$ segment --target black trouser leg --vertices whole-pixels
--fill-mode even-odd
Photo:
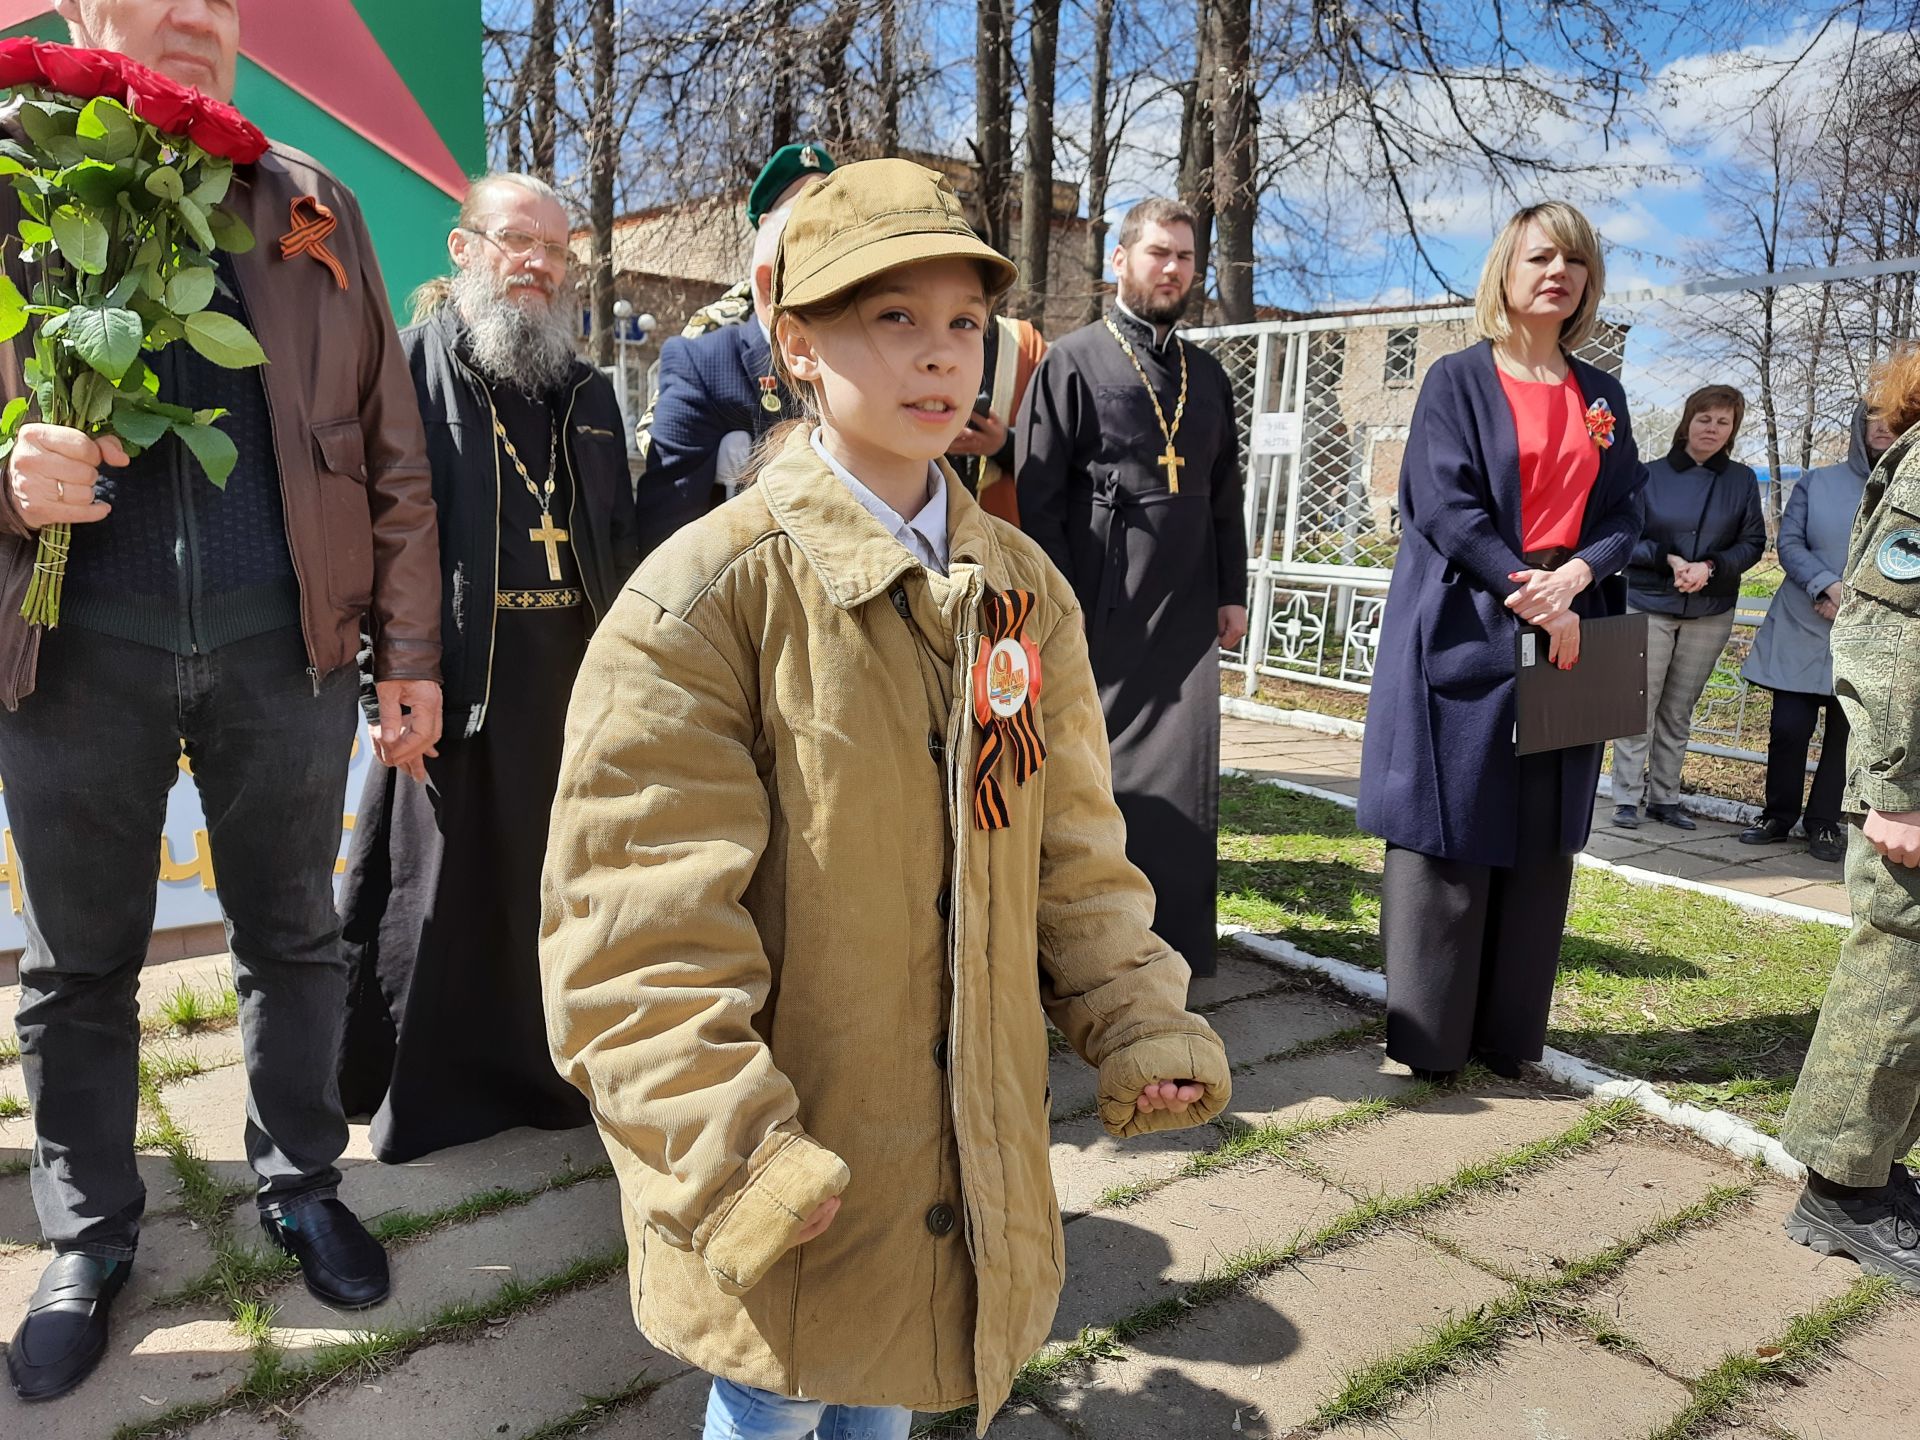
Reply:
[[[1822,697],[1826,716],[1821,755],[1813,780],[1806,808],[1808,821],[1838,826],[1841,822],[1841,805],[1847,766],[1847,753],[1850,729],[1844,710],[1837,697]]]
[[[1811,739],[1825,697],[1785,690],[1773,692],[1766,773],[1764,817],[1791,825],[1801,818],[1806,787],[1806,763]],[[1844,740],[1840,768],[1844,768]],[[1838,789],[1834,796],[1837,816]]]
[[[1549,754],[1522,758],[1514,867],[1477,866],[1389,846],[1383,874],[1382,933],[1388,983],[1388,1055],[1410,1067],[1443,1071],[1462,1068],[1476,1048],[1531,1061],[1541,1055],[1573,872],[1573,857],[1559,853],[1560,758]]]
[[[1473,1034],[1473,1049],[1524,1061],[1539,1060],[1543,1049],[1574,870],[1574,857],[1560,853],[1560,763],[1556,754],[1522,757],[1516,860],[1514,867],[1493,870],[1478,1003]]]
[[[1473,1034],[1492,870],[1486,866],[1448,860],[1390,845],[1384,862],[1381,930],[1387,980],[1387,1052],[1390,1058],[1414,1068],[1446,1071],[1461,1068],[1467,1061]]]

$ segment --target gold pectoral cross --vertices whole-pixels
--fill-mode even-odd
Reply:
[[[1169,439],[1164,454],[1158,458],[1157,462],[1166,472],[1168,485],[1170,492],[1176,494],[1180,493],[1179,470],[1187,462],[1177,454],[1172,440]]]
[[[556,581],[563,577],[559,561],[559,544],[569,540],[568,531],[555,527],[551,515],[543,515],[543,526],[529,530],[529,540],[545,546],[550,579]]]

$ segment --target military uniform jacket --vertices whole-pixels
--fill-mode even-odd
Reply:
[[[1845,574],[1847,597],[1833,627],[1834,686],[1851,726],[1844,809],[1857,814],[1872,809],[1891,814],[1920,811],[1920,665],[1914,662],[1914,642],[1920,639],[1920,428],[1908,432],[1883,455],[1868,480],[1850,544]]]

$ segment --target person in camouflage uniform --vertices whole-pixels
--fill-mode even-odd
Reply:
[[[757,230],[764,215],[780,206],[790,192],[808,180],[829,174],[836,163],[825,147],[815,142],[785,145],[776,151],[762,168],[747,196],[747,216],[750,226]],[[681,338],[694,339],[720,329],[746,321],[754,312],[753,280],[750,274],[711,302],[695,311],[683,327]],[[636,426],[636,447],[643,466],[647,460],[654,421],[654,398],[650,397],[648,409]]]
[[[1867,483],[1849,547],[1845,574],[1846,596],[1833,629],[1834,684],[1852,730],[1844,808],[1851,821],[1845,872],[1855,927],[1843,944],[1781,1136],[1787,1151],[1808,1166],[1806,1186],[1785,1223],[1790,1237],[1822,1254],[1841,1254],[1920,1291],[1920,1181],[1900,1162],[1920,1139],[1920,426],[1920,347],[1910,347],[1882,365],[1868,399],[1871,411],[1902,436],[1881,457]]]

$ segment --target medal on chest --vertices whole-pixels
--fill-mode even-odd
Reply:
[[[975,828],[990,830],[1005,828],[1011,823],[1004,792],[993,771],[1004,754],[1012,753],[1014,782],[1022,786],[1043,764],[1047,753],[1035,723],[1035,709],[1041,686],[1041,662],[1038,649],[1023,631],[1035,603],[1032,591],[987,592],[982,608],[983,632],[971,674],[971,698],[974,717],[982,732],[973,775],[973,807]]]
[[[774,375],[758,377],[761,389],[760,404],[765,411],[776,414],[782,410],[782,402],[778,392],[778,380]]]

